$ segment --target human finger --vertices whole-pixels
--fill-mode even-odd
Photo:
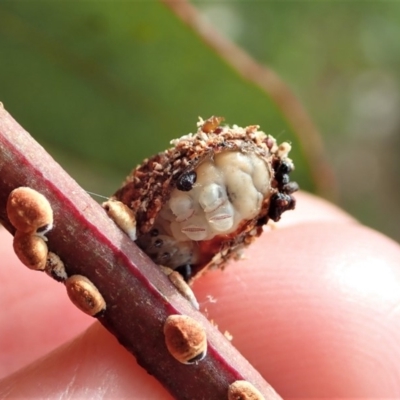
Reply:
[[[194,287],[204,311],[221,329],[233,335],[233,343],[284,398],[307,398],[318,397],[331,398],[360,397],[398,398],[400,390],[400,249],[397,244],[380,234],[355,223],[335,223],[330,221],[298,224],[266,233],[245,252],[245,259],[231,264],[223,271],[209,272]]]

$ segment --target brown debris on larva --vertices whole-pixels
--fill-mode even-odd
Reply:
[[[165,322],[164,327],[165,342],[168,350],[175,359],[184,364],[192,364],[203,360],[207,352],[207,340],[205,331],[201,324],[189,316],[181,315],[170,315]]]
[[[81,275],[73,275],[65,281],[65,284],[69,298],[76,307],[87,314],[91,316],[96,316],[106,308],[106,304],[104,298],[94,284],[87,278]]]
[[[254,387],[250,382],[242,380],[238,380],[231,384],[228,389],[228,397],[227,395],[228,400],[265,400],[264,396],[263,396],[259,390]]]
[[[278,221],[282,213],[295,207],[295,200],[292,194],[299,187],[289,180],[289,174],[295,168],[288,155],[292,146],[286,142],[278,144],[273,137],[262,132],[257,125],[245,127],[221,125],[222,117],[212,117],[205,121],[200,119],[197,132],[172,141],[173,147],[146,160],[129,174],[123,185],[110,200],[122,202],[132,210],[136,224],[137,244],[158,264],[174,269],[190,267],[191,271],[187,279],[189,283],[209,268],[216,267],[223,268],[226,262],[254,240],[262,233],[262,227],[270,220]]]
[[[12,224],[18,231],[28,233],[39,233],[43,235],[52,228],[53,222],[53,212],[49,202],[48,201],[45,196],[35,190],[28,187],[20,187],[13,190],[8,197],[7,206],[7,214],[9,219]]]
[[[219,117],[213,116],[208,119],[201,125],[201,130],[206,133],[210,133],[215,131],[224,120],[224,118],[223,117]]]
[[[34,235],[17,230],[14,237],[13,241],[13,245],[14,251],[17,256],[22,263],[29,268],[33,270],[39,270],[41,271],[45,269],[48,251],[47,245],[44,239],[40,236]]]

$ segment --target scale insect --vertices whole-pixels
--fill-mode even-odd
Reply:
[[[197,132],[171,141],[173,147],[146,160],[132,171],[122,186],[104,205],[107,210],[114,209],[116,204],[124,205],[126,213],[110,215],[123,230],[127,221],[131,220],[129,235],[155,263],[180,272],[189,284],[209,268],[223,267],[227,261],[262,233],[262,228],[269,220],[278,221],[284,211],[295,209],[295,199],[292,194],[298,189],[298,185],[289,179],[289,174],[295,168],[289,156],[291,146],[285,142],[279,145],[273,137],[259,130],[259,125],[244,127],[222,125],[223,117],[212,117],[204,121],[200,119]]]

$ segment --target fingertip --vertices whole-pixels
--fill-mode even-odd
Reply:
[[[1,245],[0,250],[0,258],[2,262],[0,269],[0,279],[1,283],[0,300],[1,309],[0,318],[1,335],[0,346],[0,377],[6,376],[47,353],[76,335],[88,326],[93,320],[75,308],[69,300],[63,285],[51,279],[43,272],[31,270],[22,265],[13,252],[12,245],[12,236],[4,229],[0,228]]]
[[[25,368],[0,381],[0,398],[67,398],[71,399],[84,398],[114,398],[149,399],[153,398],[170,400],[172,398],[155,378],[150,375],[136,363],[135,358],[124,349],[110,333],[105,330],[99,323],[95,323],[79,336]]]
[[[222,331],[229,331],[233,336],[233,343],[283,397],[364,397],[368,396],[393,397],[400,391],[400,322],[398,305],[400,301],[400,251],[397,244],[380,234],[358,224],[316,223],[300,224],[266,233],[246,251],[244,260],[232,263],[223,271],[210,272],[195,284],[194,290],[203,309]]]

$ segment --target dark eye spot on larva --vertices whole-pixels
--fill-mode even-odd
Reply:
[[[176,188],[181,191],[190,191],[192,188],[197,179],[197,175],[195,171],[191,171],[186,173],[185,173],[180,176],[177,181]]]
[[[162,254],[161,257],[161,262],[164,264],[168,262],[171,258],[171,254],[167,252],[166,252]]]
[[[292,170],[292,168],[290,164],[284,161],[282,162],[281,162],[277,169],[276,174],[277,179],[280,180],[281,180],[283,176],[291,172]]]
[[[282,191],[287,194],[291,194],[299,190],[299,185],[295,182],[289,182],[282,187]]]
[[[156,239],[154,242],[155,247],[159,248],[163,245],[163,241],[160,239]]]
[[[284,185],[288,184],[290,181],[289,175],[287,174],[283,174],[281,178],[281,184]]]
[[[153,229],[150,231],[150,235],[154,237],[158,236],[159,235],[159,231],[157,229]]]

